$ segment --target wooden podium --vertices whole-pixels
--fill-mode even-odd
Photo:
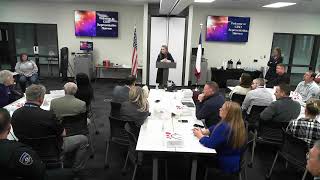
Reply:
[[[161,69],[163,69],[162,78],[162,84],[166,86],[167,84],[169,72],[169,68],[176,68],[176,63],[174,62],[156,62],[156,68]]]

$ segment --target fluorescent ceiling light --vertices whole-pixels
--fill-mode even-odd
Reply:
[[[194,0],[194,2],[199,3],[210,3],[216,0]]]
[[[290,6],[294,5],[297,3],[285,2],[279,2],[275,3],[263,6],[263,7],[268,8],[278,8]]]

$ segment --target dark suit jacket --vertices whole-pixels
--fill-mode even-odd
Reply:
[[[278,64],[283,62],[283,58],[281,57],[280,56],[277,60],[273,59],[275,58],[271,56],[269,62],[268,60],[268,64],[266,64],[270,67],[269,68],[266,74],[265,79],[270,80],[274,79],[277,76],[276,71],[276,67]]]
[[[205,119],[206,126],[209,127],[218,123],[220,119],[219,114],[219,110],[222,106],[224,103],[224,98],[221,94],[217,93],[214,94],[201,102],[197,102],[196,105],[196,115],[197,119]]]
[[[8,87],[2,84],[0,84],[0,108],[5,106],[15,101],[16,100],[15,97],[14,92]]]
[[[174,62],[174,60],[171,54],[170,55],[169,51],[167,55],[165,55],[161,53],[159,54],[157,58],[157,62],[160,62],[162,59],[167,58],[167,60],[171,60],[169,61]],[[162,83],[165,83],[161,81],[163,81],[163,69],[158,69],[157,72],[156,83],[164,84]]]
[[[275,87],[273,86],[278,86],[280,84],[290,84],[290,78],[288,74],[286,73],[285,72],[282,76],[278,75],[273,79],[269,80],[266,84],[266,87],[271,88]]]
[[[113,97],[112,101],[120,103],[127,101],[128,101],[129,97],[129,93],[130,89],[128,86],[116,86],[113,91]]]

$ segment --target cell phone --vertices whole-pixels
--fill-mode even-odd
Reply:
[[[204,126],[197,124],[192,125],[195,127],[204,128]]]
[[[178,122],[187,123],[188,123],[188,120],[178,120]]]

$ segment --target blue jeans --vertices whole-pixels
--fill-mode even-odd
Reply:
[[[27,84],[28,82],[29,86],[31,84],[38,84],[38,74],[37,73],[33,74],[31,77],[27,77],[23,75],[20,75],[19,79],[19,83],[21,88],[23,92],[25,92]]]

